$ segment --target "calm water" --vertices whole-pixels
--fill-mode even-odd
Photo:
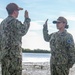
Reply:
[[[23,53],[22,56],[22,62],[49,62],[50,60],[50,53]]]

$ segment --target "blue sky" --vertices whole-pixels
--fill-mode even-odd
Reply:
[[[74,27],[75,23],[75,0],[0,0],[0,22],[8,16],[6,9],[5,10],[6,5],[13,2],[17,4],[18,6],[23,8],[24,10],[19,12],[19,14],[18,19],[23,22],[24,20],[24,11],[27,10],[28,10],[29,14],[29,16],[31,19],[31,24],[28,32],[24,37],[23,35],[22,42],[22,47],[24,48],[35,49],[39,48],[40,49],[45,49],[50,50],[49,45],[49,43],[44,41],[42,32],[43,26],[44,23],[47,18],[49,19],[48,24],[49,34],[57,31],[56,26],[57,25],[53,25],[52,22],[54,20],[55,20],[60,16],[61,16],[65,17],[68,21],[68,23],[69,27],[68,32],[70,32],[73,36],[75,42],[75,30],[74,32],[75,28],[74,29],[75,25]]]

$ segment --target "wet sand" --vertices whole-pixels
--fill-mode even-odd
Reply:
[[[24,63],[23,64],[23,68],[22,75],[51,75],[50,72],[50,66],[49,62],[33,62],[35,63],[31,62],[26,62]],[[70,67],[69,75],[75,75],[75,64],[71,69]]]
[[[49,62],[23,62],[22,65],[22,75],[51,75],[50,72],[50,66]],[[70,69],[69,74],[70,75],[75,75],[75,63],[74,66]],[[0,75],[1,75],[1,66],[0,68]]]

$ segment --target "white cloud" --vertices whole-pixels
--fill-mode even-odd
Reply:
[[[31,22],[31,24],[30,28],[28,32],[22,39],[22,47],[24,48],[35,49],[39,49],[37,48],[42,49],[50,50],[49,45],[49,43],[45,42],[43,38],[43,34],[41,33],[42,29],[43,26],[36,22]],[[39,32],[35,32],[38,31],[41,30],[40,33],[39,35]]]
[[[68,20],[75,21],[75,13],[73,12],[67,12],[61,11],[63,12],[60,12],[62,16],[63,16]]]
[[[38,33],[34,32],[29,32],[27,35],[22,38],[22,47],[24,48],[35,49],[39,49],[37,48],[42,49],[48,49],[49,51],[49,43],[45,42],[43,38],[43,35],[39,35]]]
[[[41,24],[40,24],[36,22],[31,22],[30,29],[31,30],[37,30],[42,29],[42,28]]]
[[[0,19],[0,23],[1,23],[3,19],[1,17]]]
[[[67,19],[73,21],[75,21],[75,16],[66,16]]]
[[[33,21],[32,23],[31,21],[30,30],[36,30],[34,31],[38,30],[38,31],[43,29],[43,24],[46,22],[44,21]],[[54,30],[54,28],[55,24],[54,26],[51,22],[51,25],[49,20],[48,22],[48,29],[50,30]]]

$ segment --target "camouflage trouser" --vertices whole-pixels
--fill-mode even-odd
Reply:
[[[14,57],[10,58],[11,57],[7,57],[3,58],[3,60],[1,61],[2,67],[1,65],[2,69],[2,75],[22,75],[22,58],[15,57],[14,59]]]
[[[63,64],[64,65],[58,65],[52,64],[50,65],[51,75],[69,75],[69,67],[68,69],[67,65]]]

